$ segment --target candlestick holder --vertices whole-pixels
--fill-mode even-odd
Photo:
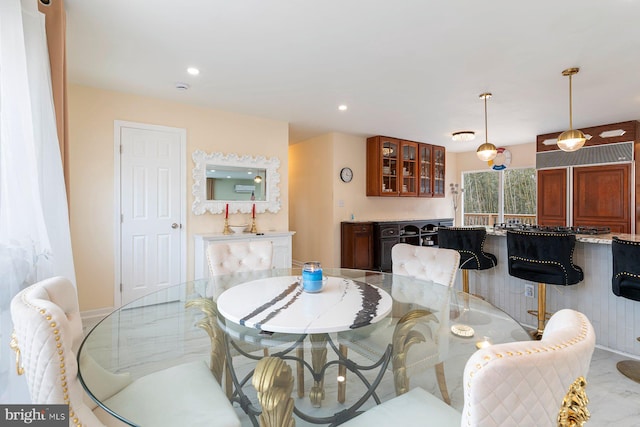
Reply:
[[[255,217],[253,218],[252,219],[251,227],[250,229],[250,233],[257,233],[256,221]]]
[[[232,232],[229,226],[229,223],[228,218],[225,218],[224,223],[223,234],[225,235],[232,234]]]

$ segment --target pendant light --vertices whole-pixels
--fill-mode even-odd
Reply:
[[[487,161],[491,160],[495,158],[497,154],[497,150],[496,146],[489,142],[488,139],[487,111],[487,99],[492,97],[492,93],[484,93],[478,96],[484,100],[485,122],[485,143],[479,146],[476,153],[478,158],[483,161]]]
[[[574,130],[572,126],[572,76],[579,72],[579,68],[569,68],[562,71],[562,76],[569,76],[569,105],[570,129],[561,133],[558,138],[557,143],[558,147],[563,151],[568,152],[572,152],[577,150],[584,146],[586,139],[584,134],[579,130]]]

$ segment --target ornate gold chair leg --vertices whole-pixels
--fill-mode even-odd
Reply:
[[[319,373],[324,365],[326,364],[327,356],[327,334],[310,334],[311,347],[312,365],[314,373]],[[324,389],[324,379],[320,379],[319,381],[314,380],[314,384],[311,389],[310,394],[310,399],[313,407],[320,407],[321,403],[325,396]]]
[[[436,364],[435,368],[437,380],[440,391],[443,398],[443,401],[449,405],[451,405],[451,400],[449,395],[445,377],[444,364],[445,363],[441,362]]]
[[[438,321],[431,312],[424,310],[416,309],[409,312],[399,319],[394,330],[392,342],[392,365],[396,395],[399,396],[409,391],[409,379],[406,368],[406,360],[407,354],[411,346],[417,343],[424,342],[427,338],[420,332],[411,329],[419,322]],[[429,335],[428,340],[434,339]]]
[[[262,412],[259,419],[260,427],[295,427],[295,422],[293,416],[294,401],[291,396],[294,381],[290,366],[286,364],[283,360],[275,357],[265,357],[257,363],[252,380],[252,384],[257,392],[257,396],[262,408]]]
[[[297,365],[297,379],[298,383],[297,392],[298,397],[300,398],[304,397],[304,366],[302,362],[298,360]],[[303,360],[304,356],[304,348],[301,344],[296,350],[296,354],[298,359]]]
[[[347,370],[345,365],[340,364],[338,368],[338,384],[337,399],[339,403],[344,403],[346,398],[346,380]],[[348,351],[348,349],[345,345],[341,344],[339,346],[339,350],[342,356],[346,359]]]

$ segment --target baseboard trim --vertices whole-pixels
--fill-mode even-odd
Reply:
[[[84,311],[80,313],[81,318],[84,324],[86,322],[90,322],[95,323],[95,321],[100,320],[105,317],[112,312],[113,312],[114,308],[112,307],[106,307],[104,308]]]

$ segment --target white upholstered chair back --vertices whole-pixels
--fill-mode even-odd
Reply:
[[[568,309],[557,311],[551,318],[540,341],[515,342],[495,345],[475,352],[466,364],[464,375],[464,408],[462,412],[462,426],[503,427],[519,426],[544,427],[556,426],[558,414],[564,397],[567,393],[571,384],[580,376],[586,377],[595,344],[595,333],[591,324],[584,314]]]
[[[273,247],[272,242],[268,241],[260,240],[258,241],[210,243],[207,248],[207,259],[211,276],[270,269],[272,267]]]
[[[66,278],[58,277],[47,279],[30,286],[16,295],[11,302],[11,311],[15,333],[15,338],[33,404],[69,404],[69,425],[91,427],[120,427],[126,425],[102,409],[86,395],[78,377],[77,352],[83,337],[82,327],[76,290]],[[240,423],[233,408],[209,369],[203,361],[191,362],[154,372],[132,382],[130,374],[114,374],[105,370],[87,355],[82,361],[84,374],[99,388],[97,397],[109,407],[117,406],[126,417],[135,414],[142,424],[157,427],[172,427],[177,425],[208,426],[215,420],[215,424],[226,427],[239,427]],[[189,399],[176,399],[167,389],[180,391],[189,390]],[[148,404],[149,399],[136,400],[143,396],[149,396],[155,394],[153,406]]]
[[[450,249],[436,248],[399,243],[393,246],[392,251],[392,273],[397,274],[414,277],[419,279],[428,280],[447,285],[451,287],[454,283],[459,264],[460,256],[457,251]]]
[[[15,336],[33,404],[70,404],[70,425],[103,426],[83,400],[84,392],[77,376],[78,370],[76,353],[82,340],[83,334],[78,302],[75,288],[66,278],[56,277],[41,281],[19,292],[11,301],[11,313],[14,326]]]

